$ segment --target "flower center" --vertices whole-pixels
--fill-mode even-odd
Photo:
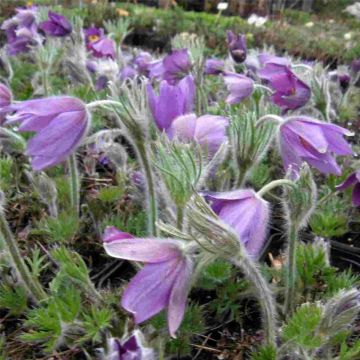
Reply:
[[[89,42],[95,42],[101,38],[97,35],[89,35],[88,38]]]

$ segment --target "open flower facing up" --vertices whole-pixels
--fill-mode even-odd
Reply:
[[[343,137],[345,135],[349,136],[353,134],[348,130],[334,124],[326,123],[304,116],[294,116],[287,119],[280,127],[279,137],[280,150],[285,170],[287,170],[291,167],[294,172],[297,172],[303,162],[306,162],[320,171],[325,174],[330,174],[341,175],[341,170],[335,159],[334,154],[341,155],[351,155],[352,151],[350,146]]]
[[[5,119],[6,110],[5,110],[11,103],[12,95],[10,89],[5,86],[5,85],[0,83],[0,124],[2,124]]]
[[[86,45],[87,49],[91,52],[94,57],[101,58],[110,58],[114,59],[116,54],[115,47],[115,42],[111,39],[105,36],[103,29],[97,28],[93,26],[84,30]]]
[[[34,170],[41,170],[58,164],[64,161],[77,147],[81,142],[86,132],[90,122],[89,115],[83,102],[76,98],[65,96],[52,97],[25,101],[10,105],[4,110],[12,114],[6,116],[7,124],[20,123],[19,131],[28,131],[37,133],[28,143],[26,154],[31,157],[31,163]]]
[[[232,31],[228,30],[227,33],[227,41],[229,49],[230,54],[232,58],[236,63],[240,63],[244,62],[246,58],[247,52],[246,38],[244,34],[234,34]]]
[[[288,111],[297,109],[305,105],[311,97],[311,91],[308,85],[302,81],[286,66],[273,63],[266,63],[265,67],[257,72],[261,79],[265,80],[275,92],[271,97],[272,102],[279,106],[284,113]]]
[[[360,170],[359,170],[349,176],[345,181],[337,186],[336,185],[336,189],[341,191],[353,186],[352,199],[353,205],[356,206],[360,206]]]
[[[45,32],[45,34],[50,36],[57,37],[64,37],[72,33],[72,28],[71,24],[66,17],[56,13],[49,11],[48,15],[49,19],[39,24],[39,28]]]
[[[181,141],[189,141],[193,140],[198,143],[212,155],[218,150],[221,145],[226,139],[226,129],[229,124],[229,122],[227,118],[221,116],[209,115],[205,115],[198,117],[193,113],[191,114],[183,115],[176,118],[172,123],[168,132],[167,132],[170,138],[176,137]]]
[[[238,235],[240,240],[244,245],[250,256],[257,258],[260,254],[263,248],[266,236],[269,219],[269,203],[263,199],[252,189],[241,189],[227,192],[202,192],[201,195],[210,203],[213,210],[223,222],[234,228]]]
[[[148,100],[151,112],[158,128],[166,131],[170,128],[171,124],[176,117],[189,113],[193,110],[195,91],[195,86],[194,81],[191,75],[189,75],[184,78],[176,85],[171,85],[166,81],[161,81],[159,89],[159,94],[157,97],[153,88],[150,84],[147,87]]]
[[[163,79],[167,81],[172,84],[176,83],[178,81],[188,74],[191,68],[191,64],[189,55],[187,49],[182,49],[178,50],[174,50],[168,55],[164,58],[162,62],[163,72]]]
[[[226,100],[227,103],[231,104],[235,104],[239,103],[246,98],[251,95],[254,89],[254,82],[251,78],[235,73],[224,73],[224,81],[227,87],[227,88],[230,93]]]
[[[224,61],[218,59],[212,58],[205,60],[205,62],[204,73],[207,75],[218,75],[222,73],[223,73],[225,64]]]
[[[153,349],[142,346],[142,338],[141,334],[139,330],[135,330],[132,335],[124,339],[110,338],[108,341],[107,351],[104,355],[103,360],[155,360],[155,355]]]
[[[185,253],[182,242],[172,239],[135,238],[129,234],[120,231],[113,227],[108,227],[103,237],[104,247],[108,255],[114,257],[128,260],[145,262],[146,264],[130,282],[123,295],[121,303],[124,308],[133,314],[136,323],[142,323],[167,307],[167,316],[169,331],[171,336],[175,337],[175,333],[180,325],[184,315],[187,297],[190,289],[192,272],[193,272],[193,262],[190,256]]]

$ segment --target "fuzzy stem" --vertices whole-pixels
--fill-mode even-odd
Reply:
[[[157,210],[156,193],[153,175],[147,149],[143,141],[136,141],[136,146],[141,163],[144,170],[145,176],[147,183],[149,202],[148,207],[149,205],[148,217],[149,221],[149,230],[151,235],[157,236],[157,230],[156,226],[157,218]]]
[[[266,343],[270,345],[276,346],[275,339],[276,341],[276,309],[274,300],[270,289],[266,281],[262,275],[257,265],[247,256],[240,255],[232,259],[231,262],[236,266],[240,268],[246,277],[254,287],[256,296],[261,308],[264,328]]]
[[[270,114],[262,116],[260,119],[257,120],[256,124],[256,128],[257,128],[265,122],[268,121],[272,121],[276,123],[281,124],[284,122],[283,118],[277,115],[271,114]]]
[[[274,92],[273,90],[266,86],[259,84],[254,84],[254,87],[257,89],[261,89],[266,91],[270,93],[271,94],[275,93]]]
[[[285,294],[285,298],[284,313],[288,316],[292,314],[294,303],[295,288],[296,268],[296,257],[297,243],[298,229],[295,223],[291,222],[289,230],[288,240],[289,242],[287,253],[287,274]]]
[[[301,68],[311,71],[313,71],[313,68],[312,67],[305,64],[294,64],[290,66],[294,69],[295,68]]]
[[[97,100],[99,101],[94,101],[86,105],[86,106],[88,109],[92,109],[98,107],[110,105],[115,106],[121,106],[121,103],[117,102],[118,101],[108,100]]]
[[[182,205],[178,205],[177,208],[177,219],[176,217],[177,224],[177,228],[181,231],[183,227],[184,215],[184,209]]]
[[[46,298],[47,296],[40,283],[31,274],[24,261],[19,249],[16,241],[10,229],[8,224],[3,210],[1,208],[0,213],[0,235],[6,245],[12,264],[16,271],[18,277],[33,300],[37,302],[37,303]]]
[[[79,215],[80,205],[80,178],[78,169],[77,164],[76,155],[75,153],[70,156],[68,161],[70,173],[71,196],[71,203],[73,209],[77,217]]]
[[[267,184],[257,192],[257,195],[261,197],[265,194],[270,191],[276,187],[281,186],[287,186],[294,187],[294,185],[293,181],[285,179],[278,179],[280,180],[275,180]]]
[[[243,187],[247,172],[248,168],[247,166],[239,166],[239,173],[238,178],[236,183],[236,187],[238,188],[242,188]]]

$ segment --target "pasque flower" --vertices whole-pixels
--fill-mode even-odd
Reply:
[[[123,339],[111,338],[108,341],[107,352],[103,359],[106,360],[155,360],[155,356],[154,351],[150,348],[144,347],[142,343],[142,338],[141,334],[139,330],[135,330],[129,337]]]
[[[350,175],[345,181],[337,186],[336,185],[336,189],[341,191],[353,186],[352,197],[352,201],[354,206],[360,206],[360,170],[358,170]]]
[[[97,28],[93,26],[84,30],[85,36],[86,45],[87,49],[91,52],[94,57],[101,58],[110,58],[114,59],[116,51],[115,50],[115,42],[111,39],[105,36],[103,29]]]
[[[205,62],[204,73],[208,75],[218,75],[222,73],[223,73],[225,64],[224,61],[218,59],[212,58],[205,60]]]
[[[27,131],[36,132],[35,136],[29,140],[26,154],[31,157],[31,161],[32,167],[36,170],[42,170],[60,163],[64,161],[76,148],[80,143],[86,133],[90,121],[89,116],[84,103],[76,98],[65,96],[52,97],[25,101],[13,104],[5,108],[6,111],[13,114],[7,116],[7,124],[20,123],[19,131]]]
[[[182,49],[178,50],[174,50],[168,55],[164,58],[162,62],[163,70],[163,79],[167,81],[172,84],[176,83],[178,81],[188,74],[191,68],[191,64],[189,55],[187,49]]]
[[[231,30],[227,30],[227,41],[229,49],[230,54],[233,60],[237,63],[241,63],[245,61],[247,53],[246,36],[243,34],[234,34]]]
[[[201,195],[210,203],[213,210],[219,217],[225,223],[231,226],[238,234],[240,240],[244,245],[250,256],[257,258],[260,254],[263,248],[267,231],[267,225],[269,221],[269,203],[263,199],[252,189],[241,189],[227,192],[202,192]]]
[[[161,81],[159,89],[159,95],[156,97],[153,87],[149,84],[147,88],[148,99],[151,112],[158,128],[167,131],[171,125],[172,121],[177,117],[184,114],[189,113],[193,110],[195,91],[195,86],[194,81],[191,75],[189,75],[184,78],[176,85],[171,85],[166,81]]]
[[[297,172],[303,162],[306,162],[320,171],[325,174],[330,174],[341,175],[341,170],[335,159],[334,154],[341,155],[351,155],[352,151],[350,146],[343,137],[345,135],[349,136],[353,134],[348,130],[334,124],[326,123],[304,116],[295,116],[287,118],[280,127],[279,137],[280,135],[280,150],[284,166],[287,171],[291,165],[292,170]]]
[[[251,78],[235,73],[230,73],[228,72],[224,74],[224,81],[227,87],[227,88],[230,93],[226,100],[227,103],[232,104],[237,104],[243,100],[247,97],[251,95],[254,89],[254,82]]]
[[[200,144],[204,148],[208,151],[210,155],[215,153],[226,139],[226,129],[229,124],[229,122],[227,118],[221,116],[211,115],[205,115],[198,117],[192,113],[191,114],[183,115],[178,117],[172,122],[171,126],[167,132],[170,138],[176,137],[181,141],[189,141],[193,140]]]
[[[49,11],[48,16],[49,19],[39,24],[39,28],[44,31],[47,35],[55,37],[64,37],[68,35],[72,32],[72,28],[71,24],[66,17],[51,11]]]
[[[122,259],[145,262],[146,264],[130,282],[123,295],[121,303],[124,308],[133,314],[136,323],[142,323],[167,307],[167,318],[170,335],[174,337],[176,331],[180,325],[184,315],[186,304],[186,300],[190,289],[191,277],[193,270],[193,262],[190,256],[186,254],[182,242],[172,239],[135,238],[129,234],[120,231],[113,227],[108,227],[105,231],[103,238],[105,251],[111,256]]]
[[[0,124],[2,124],[5,119],[6,109],[10,104],[11,103],[12,95],[10,89],[5,86],[4,84],[0,83]]]
[[[273,63],[267,62],[264,68],[258,71],[260,78],[266,81],[275,92],[271,97],[272,102],[279,106],[284,113],[288,111],[297,109],[305,105],[311,97],[311,91],[308,85],[299,79],[287,66]]]

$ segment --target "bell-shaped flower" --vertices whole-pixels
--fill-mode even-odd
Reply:
[[[352,197],[352,201],[354,206],[360,206],[360,170],[359,170],[354,173],[353,173],[342,183],[337,186],[336,185],[336,189],[341,191],[353,186]]]
[[[245,247],[249,255],[255,258],[259,257],[264,245],[266,237],[269,218],[269,203],[263,199],[252,189],[241,189],[227,192],[202,192],[201,194],[210,204],[213,210],[223,222],[234,228],[238,235],[240,240]]]
[[[128,286],[124,291],[121,303],[126,310],[133,314],[136,323],[142,323],[166,308],[169,331],[171,336],[175,337],[175,333],[180,325],[184,315],[187,297],[191,286],[191,278],[193,270],[193,262],[190,256],[186,254],[182,242],[172,239],[135,238],[128,234],[120,231],[113,227],[108,227],[103,237],[104,247],[108,255],[114,257],[129,260],[147,263],[136,275],[130,282]]]
[[[167,81],[172,84],[174,84],[188,74],[191,68],[191,64],[189,54],[187,49],[181,49],[179,50],[174,50],[168,55],[164,58],[162,62],[163,72],[163,79]]]
[[[290,67],[291,63],[288,58],[282,57],[277,56],[266,53],[262,53],[258,55],[258,59],[261,65],[264,67],[269,63],[269,64],[273,64],[277,65]]]
[[[230,93],[225,101],[230,104],[235,104],[239,103],[246,98],[252,94],[254,89],[254,82],[251,78],[235,73],[230,73],[228,72],[224,74],[224,81],[227,88]]]
[[[193,113],[191,114],[183,115],[176,118],[172,123],[170,128],[167,133],[171,139],[175,137],[184,142],[195,141],[211,155],[215,154],[221,145],[227,139],[226,132],[229,122],[227,118],[221,116],[211,115],[205,115],[198,117]]]
[[[147,87],[148,100],[150,109],[158,129],[167,131],[170,127],[173,120],[179,116],[191,112],[193,109],[195,93],[195,86],[194,81],[191,75],[189,75],[184,78],[176,85],[171,85],[165,81],[161,81],[159,89],[159,96],[156,95],[153,88],[150,84]]]
[[[5,115],[7,111],[6,108],[11,104],[12,94],[9,88],[4,85],[5,84],[0,83],[0,124],[2,124],[3,123],[5,119]]]
[[[139,74],[146,76],[149,76],[150,70],[152,66],[154,61],[151,54],[147,52],[141,52],[135,57],[134,62],[134,64]]]
[[[334,124],[326,123],[304,116],[294,116],[288,118],[280,127],[279,136],[280,150],[285,170],[291,168],[294,172],[298,171],[302,163],[305,162],[314,167],[324,174],[330,174],[341,175],[341,170],[335,159],[334,154],[341,155],[351,155],[352,151],[350,146],[343,137],[345,135],[349,136],[353,134],[348,130]]]
[[[241,63],[245,61],[247,53],[246,36],[243,34],[234,34],[231,30],[227,30],[227,41],[229,49],[229,52],[233,60],[237,63]]]
[[[218,59],[212,58],[205,60],[204,73],[207,75],[218,75],[222,73],[223,73],[225,65],[224,61]]]
[[[105,37],[103,37],[98,40],[94,42],[89,43],[88,47],[90,50],[93,56],[99,58],[109,58],[114,59],[115,57],[115,43],[112,39]]]
[[[265,80],[275,92],[271,97],[272,102],[280,107],[284,113],[288,111],[297,109],[305,105],[311,97],[311,91],[309,86],[302,81],[286,66],[273,63],[266,63],[265,67],[257,72],[261,79]]]
[[[90,120],[89,115],[83,102],[76,98],[65,96],[52,97],[25,101],[13,104],[5,108],[6,112],[13,113],[6,116],[7,124],[20,123],[19,131],[25,131],[36,132],[35,136],[29,140],[27,148],[26,155],[30,156],[32,167],[36,170],[41,170],[58,164],[64,161],[77,147],[81,142],[88,129]]]
[[[68,19],[66,17],[51,11],[49,11],[48,16],[49,19],[39,24],[39,28],[43,31],[44,31],[46,35],[56,37],[64,37],[72,33],[72,26]]]
[[[85,41],[88,46],[89,44],[97,41],[101,39],[100,38],[104,37],[104,31],[102,28],[98,28],[94,26],[92,26],[84,30]],[[88,49],[89,50],[90,50],[89,46]]]
[[[104,354],[103,360],[155,360],[155,354],[153,350],[144,346],[143,343],[142,335],[139,330],[135,330],[129,337],[121,339],[114,338],[110,338],[107,342],[108,342],[107,350]]]

